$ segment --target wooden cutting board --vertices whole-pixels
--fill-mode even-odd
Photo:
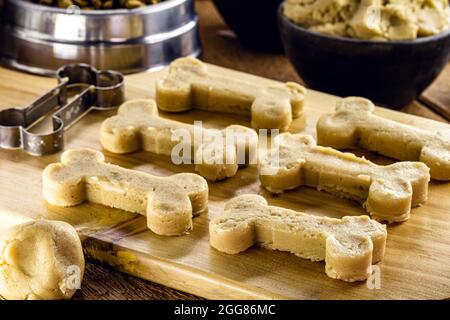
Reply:
[[[0,150],[0,226],[7,226],[31,219],[42,218],[65,220],[76,227],[82,239],[87,257],[105,262],[127,273],[203,297],[217,299],[254,298],[337,299],[437,299],[450,298],[450,183],[431,183],[427,204],[415,209],[409,221],[388,227],[388,238],[385,259],[380,263],[381,281],[379,289],[369,289],[366,283],[348,283],[328,278],[324,272],[324,264],[301,259],[284,252],[276,252],[254,247],[242,254],[228,255],[219,252],[209,246],[208,221],[220,212],[228,199],[243,193],[258,193],[265,196],[270,204],[321,215],[336,217],[366,214],[359,205],[309,188],[302,188],[274,197],[261,190],[256,167],[250,167],[242,170],[234,177],[223,182],[210,183],[209,213],[194,219],[194,230],[189,235],[178,237],[158,236],[147,230],[144,217],[94,204],[85,204],[70,208],[61,208],[48,205],[41,196],[41,171],[50,163],[59,161],[60,154],[42,157],[30,156],[19,150]],[[23,74],[0,68],[0,108],[25,105],[54,85],[56,80]],[[167,157],[140,152],[129,155],[115,155],[105,151],[107,160],[118,165],[159,175],[168,175],[181,172],[193,172],[193,167],[188,165],[174,166]],[[102,150],[99,140],[99,130],[102,120],[115,113],[92,112],[66,132],[66,148],[87,147]],[[333,111],[337,97],[309,90],[306,102],[306,124],[296,120],[291,128],[292,132],[302,131],[315,135],[315,123],[321,114]],[[190,123],[194,120],[203,120],[204,126],[221,128],[232,123],[248,125],[248,119],[232,115],[221,115],[195,111],[179,114],[165,114],[166,117]],[[149,98],[154,96],[154,83],[166,70],[153,73],[143,73],[126,77],[126,98]],[[450,125],[385,109],[378,108],[376,112],[382,116],[430,130],[450,129]],[[260,83],[270,83],[274,81],[211,66],[215,70],[234,77]],[[390,163],[388,159],[365,153],[366,156],[379,163]]]

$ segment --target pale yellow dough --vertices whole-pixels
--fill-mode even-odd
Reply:
[[[303,115],[303,109],[306,90],[297,83],[290,82],[280,85],[263,86],[210,72],[204,63],[196,59],[188,57],[189,58],[179,58],[170,64],[168,75],[157,83],[156,90],[156,100],[158,107],[162,110],[170,112],[177,112],[189,110],[195,108],[216,112],[224,112],[247,115],[251,116],[251,126],[256,129],[271,129],[288,130],[293,118],[297,118]]]
[[[349,153],[343,153],[332,148],[317,146],[313,138],[309,135],[282,133],[276,137],[272,152],[260,164],[260,178],[262,186],[274,193],[296,188],[303,185],[312,187],[346,198],[358,201],[363,205],[373,218],[380,221],[399,222],[407,220],[410,216],[411,207],[419,206],[427,200],[428,184],[430,179],[429,168],[421,162],[401,162],[386,166],[377,165],[366,159],[357,157]]]
[[[399,160],[420,161],[427,165],[430,169],[431,178],[446,181],[450,180],[450,130],[444,131],[428,131],[381,117],[373,114],[375,108],[372,102],[366,99],[358,97],[349,97],[338,101],[335,113],[322,116],[317,123],[318,144],[339,149],[345,149],[359,146]]]
[[[118,153],[128,153],[140,150],[149,151],[158,154],[171,156],[172,152],[180,143],[186,145],[192,163],[196,162],[196,170],[204,177],[209,180],[219,180],[235,176],[240,165],[245,165],[251,163],[256,163],[258,140],[256,132],[249,128],[237,125],[231,125],[220,131],[216,130],[195,128],[191,125],[159,117],[156,103],[148,98],[129,101],[120,106],[117,115],[107,119],[103,123],[101,129],[101,142],[104,148],[111,152]],[[175,130],[187,133],[188,137],[182,136],[187,141],[172,140],[172,136]],[[217,142],[214,138],[215,133],[219,134],[225,144],[214,146]],[[215,154],[207,151],[215,149],[221,150],[222,156],[216,159]],[[231,136],[227,139],[233,138],[230,143],[226,143],[226,131]],[[196,138],[201,138],[202,142],[196,143]]]
[[[81,242],[74,228],[67,223],[58,221],[37,220],[22,224],[6,229],[0,230],[0,296],[5,299],[18,300],[45,300],[70,299],[74,294],[83,276],[85,264]],[[78,277],[73,279],[70,277]]]
[[[147,217],[147,226],[154,232],[161,235],[180,235],[184,234],[192,229],[192,217],[207,210],[208,184],[201,176],[190,173],[183,173],[165,177],[154,176],[143,172],[122,168],[116,165],[105,163],[103,154],[97,151],[89,149],[71,149],[62,154],[60,163],[51,164],[44,169],[43,176],[43,194],[46,201],[53,205],[60,206],[74,206],[88,201],[141,214]]]
[[[325,261],[325,271],[329,277],[350,282],[366,280],[370,274],[372,264],[379,262],[384,256],[387,233],[385,226],[365,216],[348,216],[338,219],[317,216],[278,207],[269,206],[263,197],[256,195],[241,195],[230,200],[225,206],[224,213],[210,222],[210,245],[220,251],[230,254],[236,254],[246,250],[255,244],[269,249],[290,252],[300,257],[314,261]]]
[[[450,12],[448,0],[285,0],[284,14],[292,21],[311,30],[332,35],[362,39],[385,40],[411,40],[420,37],[435,35],[448,30],[450,25]]]

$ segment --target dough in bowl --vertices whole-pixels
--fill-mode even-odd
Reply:
[[[338,36],[362,39],[377,40],[412,40],[417,38],[439,34],[449,28],[450,8],[447,0],[285,0],[284,14],[293,22],[312,31]]]
[[[0,230],[0,298],[15,300],[47,300],[70,299],[78,288],[83,276],[85,265],[81,242],[74,228],[67,223],[58,221],[38,220],[22,224],[6,229]]]

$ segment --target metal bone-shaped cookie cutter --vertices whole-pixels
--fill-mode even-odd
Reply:
[[[99,71],[87,64],[72,64],[61,67],[56,73],[58,85],[23,109],[13,108],[0,111],[0,148],[21,148],[30,154],[39,156],[58,152],[64,148],[63,132],[92,109],[99,110],[107,110],[115,108],[124,101],[124,78],[121,73],[109,70]],[[32,127],[52,111],[53,132],[42,134],[33,133],[29,131]],[[74,96],[73,100],[68,103],[69,98]]]

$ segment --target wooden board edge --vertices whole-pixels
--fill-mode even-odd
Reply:
[[[108,265],[121,272],[140,278],[208,299],[217,300],[229,300],[233,299],[244,300],[291,300],[292,298],[275,293],[253,286],[248,285],[208,272],[203,271],[199,269],[164,259],[149,255],[145,255],[139,252],[114,244],[90,237],[83,240],[83,248],[86,258],[94,260]]]

